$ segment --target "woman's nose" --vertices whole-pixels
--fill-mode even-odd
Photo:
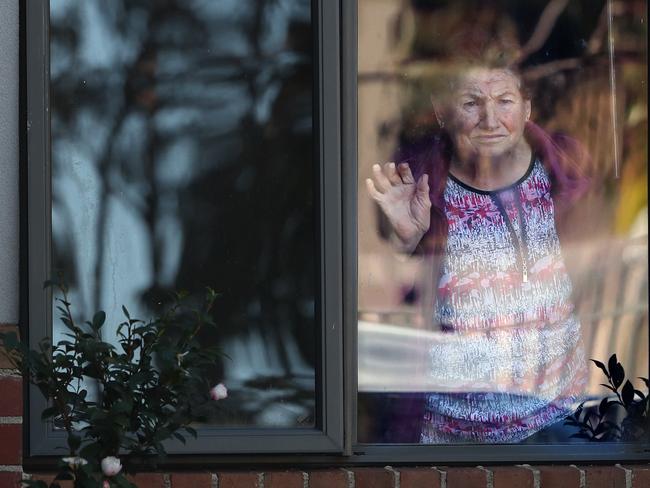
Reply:
[[[494,104],[487,102],[489,103],[484,104],[483,109],[481,116],[481,126],[485,129],[496,129],[498,126],[498,121],[496,112]]]

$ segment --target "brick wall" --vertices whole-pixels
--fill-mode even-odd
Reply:
[[[232,472],[152,473],[138,475],[132,480],[141,488],[584,488],[650,488],[650,465],[582,466],[535,466],[521,465],[505,467],[417,467],[401,468],[397,467],[371,468],[342,468],[305,471]],[[9,473],[5,483],[0,478],[0,487],[13,486],[18,478],[12,475],[21,473]],[[52,480],[52,476],[42,475],[33,475],[34,479]]]
[[[0,350],[0,488],[16,487],[22,476],[22,414],[23,410],[22,397],[22,379],[11,368],[10,364]],[[0,332],[18,331],[16,326],[0,324]]]
[[[338,468],[303,471],[230,472],[226,471],[182,473],[150,473],[137,475],[133,480],[141,488],[650,488],[650,465],[584,466],[534,466],[446,467],[442,466],[430,467]],[[23,477],[51,481],[54,476],[42,473],[24,474],[22,468],[22,381],[1,353],[0,356],[0,488],[16,488]],[[17,331],[17,327],[12,325],[0,325],[0,332]]]

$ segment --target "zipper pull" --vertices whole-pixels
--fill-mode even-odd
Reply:
[[[523,268],[525,269],[522,272],[522,279],[523,283],[528,283],[528,276],[527,269]]]

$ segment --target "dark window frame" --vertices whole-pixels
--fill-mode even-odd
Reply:
[[[336,34],[339,14],[337,3],[312,1],[316,69],[314,75],[319,86],[315,87],[315,132],[320,188],[316,189],[321,254],[319,259],[320,297],[320,311],[317,344],[320,349],[316,366],[317,378],[316,385],[317,415],[315,428],[227,428],[200,428],[198,439],[188,441],[187,447],[175,441],[167,446],[169,453],[337,453],[343,453],[343,398],[341,292],[342,250],[340,245],[341,239],[340,137],[338,103],[324,103],[323,100],[334,101],[339,99],[339,39]],[[50,278],[51,262],[51,162],[49,96],[49,0],[31,0],[21,2],[22,33],[24,74],[22,82],[25,88],[23,108],[26,112],[26,158],[23,162],[24,183],[22,189],[27,201],[27,211],[22,213],[25,220],[25,232],[21,237],[28,250],[28,258],[21,271],[23,287],[21,325],[31,348],[35,348],[42,337],[51,336],[52,313],[50,289],[43,289],[43,283]],[[27,456],[54,455],[56,446],[65,445],[63,432],[54,430],[51,424],[40,421],[40,413],[47,405],[35,386],[28,387],[28,418]]]
[[[322,352],[319,365],[323,380],[319,391],[322,401],[321,430],[240,429],[214,430],[197,449],[171,446],[169,459],[164,466],[169,469],[186,469],[214,465],[240,467],[323,466],[443,463],[452,464],[547,462],[567,463],[584,462],[642,461],[650,459],[650,440],[644,444],[617,443],[561,445],[453,445],[359,444],[356,439],[357,345],[357,2],[350,0],[313,0],[314,26],[316,30],[318,84],[316,104],[320,111],[317,119],[319,141],[322,263]],[[50,173],[49,104],[48,0],[21,0],[21,132],[21,317],[21,331],[32,347],[47,333],[51,318],[50,295],[41,288],[49,269],[50,229]],[[58,458],[53,451],[54,444],[61,444],[61,436],[40,421],[40,415],[44,402],[35,388],[27,388],[24,466],[30,469],[51,469]],[[228,450],[209,448],[211,442],[213,446],[228,445]]]

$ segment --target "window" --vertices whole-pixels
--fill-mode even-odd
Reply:
[[[358,43],[359,160],[358,389],[358,441],[364,445],[416,443],[421,446],[552,445],[581,450],[590,436],[615,438],[631,444],[645,442],[647,434],[624,425],[620,432],[598,417],[602,397],[614,395],[599,384],[608,380],[589,358],[606,363],[613,353],[624,366],[631,384],[646,387],[637,377],[648,377],[647,262],[647,119],[633,115],[648,105],[645,87],[646,57],[643,22],[635,15],[635,3],[573,2],[558,10],[555,2],[501,3],[414,1],[380,8],[360,1]],[[581,402],[584,412],[575,425],[563,425]]]
[[[335,239],[340,221],[332,211],[330,192],[338,193],[335,179],[324,175],[324,161],[338,162],[336,133],[321,134],[333,116],[314,103],[321,83],[330,82],[324,68],[336,58],[324,59],[316,47],[338,42],[325,37],[328,16],[336,18],[336,10],[305,0],[274,2],[95,2],[69,0],[25,4],[29,31],[25,37],[30,59],[43,55],[46,64],[28,67],[28,94],[30,163],[41,157],[52,165],[29,165],[30,242],[52,242],[29,265],[29,323],[48,325],[32,334],[33,342],[47,333],[57,338],[61,332],[50,293],[39,289],[45,279],[62,269],[75,312],[82,320],[103,308],[110,323],[119,324],[123,303],[134,316],[147,317],[168,300],[172,291],[186,290],[190,295],[202,295],[208,285],[224,296],[216,313],[222,336],[203,339],[220,344],[232,359],[215,366],[215,380],[229,383],[233,410],[224,402],[222,415],[204,428],[190,452],[219,452],[340,452],[342,448],[341,408],[324,407],[342,397],[341,359],[323,364],[323,358],[341,356],[341,322],[336,316],[339,299],[330,291],[340,272],[335,253],[324,254],[325,234]],[[60,442],[57,432],[32,421],[31,454],[49,453]],[[34,420],[43,404],[37,394],[32,396]]]
[[[144,317],[175,288],[199,294],[206,285],[222,293],[218,318],[224,335],[205,339],[220,342],[232,358],[214,369],[235,394],[231,406],[189,446],[171,446],[170,453],[205,455],[183,458],[183,462],[282,462],[295,453],[309,463],[552,461],[570,457],[594,459],[647,459],[648,441],[590,442],[572,438],[561,420],[583,399],[588,410],[605,395],[599,370],[587,360],[617,354],[629,377],[648,376],[647,217],[647,123],[645,2],[507,2],[385,1],[133,1],[42,0],[22,3],[27,158],[22,182],[29,208],[22,215],[29,258],[23,267],[23,318],[31,344],[57,331],[51,293],[41,287],[55,269],[62,269],[73,290],[72,303],[83,317],[102,307],[117,322],[121,304]],[[412,239],[407,238],[381,196],[407,184],[432,206]],[[51,455],[62,441],[57,431],[39,421],[43,402],[33,389],[29,401],[29,455]],[[478,173],[476,162],[510,164],[507,171]],[[573,159],[551,164],[561,141]],[[426,165],[442,150],[444,173]],[[500,418],[484,430],[483,417]],[[525,408],[538,415],[511,417]],[[558,177],[567,193],[557,197]],[[546,140],[556,151],[544,152]]]

